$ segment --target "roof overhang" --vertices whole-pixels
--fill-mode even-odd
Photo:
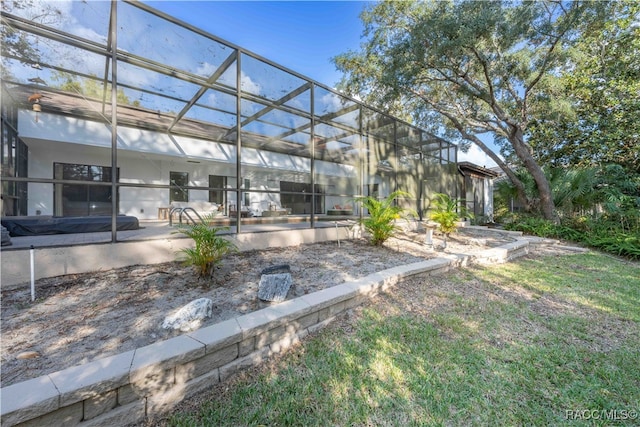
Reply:
[[[465,176],[470,175],[474,175],[479,177],[488,178],[497,178],[500,174],[493,170],[474,164],[470,162],[458,162],[459,171]]]

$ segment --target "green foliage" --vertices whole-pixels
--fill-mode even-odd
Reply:
[[[587,216],[563,218],[559,225],[538,217],[526,216],[516,217],[513,222],[504,225],[506,229],[521,231],[527,234],[550,238],[554,238],[578,242],[605,252],[635,260],[640,260],[640,227],[629,230],[623,228],[618,222],[609,220],[605,217],[601,217],[595,220]]]
[[[430,215],[430,219],[439,224],[440,231],[447,236],[451,233],[456,231],[458,226],[458,222],[461,218],[470,216],[459,199],[452,199],[449,195],[441,193],[436,193],[432,202],[434,209]]]
[[[491,223],[491,217],[483,215],[478,215],[471,219],[471,224],[475,226],[484,226]]]
[[[337,68],[346,73],[339,87],[349,94],[361,96],[368,103],[401,116],[411,115],[416,123],[441,135],[446,132],[461,141],[475,144],[505,169],[509,168],[477,135],[490,134],[498,144],[509,149],[535,180],[540,195],[539,204],[546,219],[555,219],[555,209],[548,183],[526,137],[530,123],[545,111],[566,109],[569,102],[558,97],[558,70],[569,68],[572,43],[579,38],[582,24],[596,22],[606,18],[607,3],[601,2],[421,1],[410,1],[386,1],[373,3],[361,14],[365,27],[365,41],[360,52],[349,52],[334,58]],[[518,184],[519,197],[524,200],[523,189]]]
[[[604,210],[604,219],[614,224],[616,228],[620,227],[624,232],[640,232],[640,173],[633,173],[619,165],[607,165],[600,171],[598,184],[601,204]]]
[[[410,197],[410,194],[402,191],[395,191],[384,199],[380,200],[372,196],[366,196],[355,198],[354,201],[361,204],[364,209],[367,209],[369,216],[362,219],[361,222],[365,229],[371,236],[370,240],[373,245],[380,246],[398,231],[397,220],[406,215],[411,215],[416,216],[414,212],[395,204],[395,199],[399,197]]]
[[[588,235],[585,237],[585,241],[588,245],[606,252],[632,259],[640,260],[640,235],[637,234],[633,235],[622,232],[613,233],[600,231],[600,232]]]
[[[505,228],[509,230],[521,231],[526,234],[542,237],[557,237],[555,231],[555,224],[542,218],[529,216],[526,216],[521,219],[515,220],[511,223],[505,225]]]
[[[546,164],[588,166],[610,163],[617,163],[630,170],[640,174],[640,123],[637,119],[640,115],[640,28],[637,24],[640,13],[640,3],[634,0],[607,2],[608,19],[604,19],[584,28],[582,37],[576,38],[571,57],[573,66],[567,67],[560,73],[553,99],[561,99],[570,106],[566,111],[558,112],[551,109],[542,110],[533,121],[529,129],[529,140],[540,162]]]
[[[224,256],[238,250],[234,243],[216,234],[222,230],[227,229],[227,227],[216,228],[209,225],[213,216],[203,218],[203,223],[190,224],[179,226],[178,231],[193,239],[195,243],[195,247],[182,249],[180,252],[185,255],[185,264],[195,266],[200,276],[213,275],[216,266],[220,264]]]
[[[547,173],[550,183],[556,208],[564,215],[569,215],[578,212],[590,209],[597,203],[598,193],[594,190],[597,186],[597,169],[593,168],[556,168],[554,169],[549,169]]]
[[[509,215],[512,205],[518,198],[518,192],[516,188],[510,180],[505,179],[499,181],[494,184],[494,220],[498,222],[504,222],[504,217]],[[535,204],[538,198],[537,190],[535,182],[529,173],[525,169],[518,168],[514,172],[517,178],[522,184],[525,197],[531,204],[532,211],[537,212],[539,207]]]
[[[578,167],[547,168],[545,172],[550,183],[554,200],[563,224],[571,222],[576,218],[588,217],[590,221],[608,225],[611,230],[619,230],[625,233],[632,233],[640,230],[640,174],[636,174],[615,163],[601,167],[577,168]],[[508,211],[509,205],[509,200],[515,196],[515,191],[512,185],[507,181],[500,181],[495,187],[494,199],[496,208],[495,219],[500,222],[512,222]],[[538,197],[533,179],[527,179],[523,175],[522,180],[525,185],[527,194],[534,200]]]

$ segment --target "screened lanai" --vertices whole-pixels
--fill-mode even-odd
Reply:
[[[328,87],[140,3],[132,1],[96,2],[3,2],[2,25],[2,223],[15,218],[38,221],[43,218],[106,219],[116,242],[121,224],[149,221],[180,221],[184,215],[210,216],[236,233],[244,232],[243,226],[279,223],[312,227],[342,219],[357,219],[365,214],[353,200],[358,195],[384,197],[396,190],[406,191],[412,197],[397,201],[423,215],[434,191],[456,195],[456,146],[423,130],[367,106]]]

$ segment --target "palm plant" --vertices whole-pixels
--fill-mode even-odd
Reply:
[[[430,215],[430,219],[437,223],[444,236],[444,246],[446,247],[448,238],[451,233],[456,231],[458,227],[458,223],[461,217],[470,217],[471,215],[462,204],[459,199],[452,199],[449,195],[441,193],[436,193],[432,202],[434,209]]]
[[[369,213],[368,217],[363,218],[360,222],[371,236],[370,240],[373,245],[380,246],[387,240],[395,234],[399,229],[395,222],[403,216],[410,215],[415,216],[415,212],[395,204],[394,200],[399,197],[410,197],[410,194],[402,191],[394,191],[384,199],[380,200],[371,196],[364,196],[355,198],[354,201],[361,204]]]
[[[184,264],[195,266],[200,277],[207,275],[212,276],[216,267],[221,263],[224,256],[230,253],[237,251],[237,247],[233,242],[218,235],[217,233],[222,230],[228,229],[228,227],[223,227],[217,228],[210,225],[213,216],[208,216],[204,218],[202,223],[198,223],[185,225],[179,227],[177,231],[195,240],[195,246],[190,248],[185,248],[179,251],[185,255]]]
[[[598,168],[559,168],[543,168],[550,185],[555,206],[560,217],[569,217],[576,213],[580,213],[592,208],[600,202],[601,195],[598,189]],[[522,170],[518,170],[516,174],[525,186],[527,196],[533,203],[532,208],[539,208],[536,204],[539,199],[535,181]],[[515,187],[508,181],[502,181],[495,186],[498,199],[507,200],[514,197],[516,193]]]
[[[563,216],[570,216],[576,213],[581,213],[597,204],[600,194],[596,190],[598,177],[596,168],[557,168],[548,171],[549,179],[554,199],[555,206]]]

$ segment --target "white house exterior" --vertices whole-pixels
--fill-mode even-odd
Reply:
[[[57,2],[40,1],[31,8],[2,9],[2,25],[6,27],[2,63],[2,221],[18,218],[110,217],[113,225],[120,214],[142,220],[165,220],[172,206],[190,207],[225,218],[239,231],[243,223],[259,223],[259,217],[306,223],[309,227],[336,216],[357,217],[364,214],[352,200],[361,195],[384,197],[395,190],[407,191],[412,197],[397,201],[422,213],[428,206],[431,193],[444,192],[457,196],[456,146],[423,130],[382,113],[303,76],[137,2],[74,2],[70,10],[57,10]]]

